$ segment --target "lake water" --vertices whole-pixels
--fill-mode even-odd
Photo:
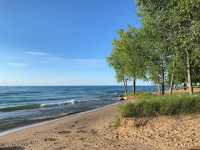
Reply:
[[[42,121],[56,118],[76,113],[90,110],[114,103],[119,102],[119,97],[123,92],[123,87],[119,86],[59,86],[41,87],[43,86],[38,87],[34,86],[35,87],[0,87],[0,131],[4,131],[9,129],[23,126]],[[156,88],[152,86],[140,86],[136,88],[139,91],[145,91],[152,92],[156,90]],[[131,90],[131,87],[128,88]]]

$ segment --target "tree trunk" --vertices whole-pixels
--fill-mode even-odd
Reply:
[[[160,94],[160,83],[158,83],[157,86],[158,94]]]
[[[164,62],[162,60],[162,67],[161,71],[162,69],[161,74],[162,79],[161,84],[161,94],[164,95],[165,93],[165,75],[164,66]]]
[[[186,53],[187,57],[186,55],[187,59],[186,57],[187,61],[187,73],[188,81],[188,85],[189,93],[191,93],[192,95],[193,91],[192,83],[191,72],[191,68],[189,54],[187,50]]]
[[[136,91],[136,79],[134,77],[133,82],[133,92],[135,95]]]
[[[173,92],[174,82],[174,78],[175,68],[176,64],[174,60],[173,64],[172,73],[170,85],[170,94],[174,93]]]
[[[125,95],[127,95],[127,78],[126,80],[124,76],[123,78],[124,90]]]
[[[127,89],[128,86],[128,82],[127,84],[128,80],[129,79],[125,79],[125,83],[126,93],[127,96],[128,92],[128,87]]]
[[[157,79],[157,84],[158,94],[161,94],[160,85],[161,85],[160,82],[160,77],[158,72]]]

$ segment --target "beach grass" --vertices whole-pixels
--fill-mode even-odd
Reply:
[[[189,94],[176,94],[172,95],[160,96],[148,95],[140,96],[140,97],[137,101],[124,104],[119,107],[119,110],[123,118],[124,117],[149,117],[161,115],[167,115],[172,116],[176,115],[185,114],[199,113],[200,111],[200,94],[191,95]]]

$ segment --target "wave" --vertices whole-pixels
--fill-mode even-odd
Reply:
[[[58,102],[52,103],[36,104],[30,104],[22,105],[14,106],[10,107],[0,108],[0,112],[10,112],[24,110],[38,109],[43,108],[53,107],[65,105],[72,104],[80,103],[88,101],[86,100],[67,100],[69,101]]]
[[[69,101],[65,101],[61,102],[51,103],[40,104],[40,107],[50,107],[63,105],[70,104],[74,104],[79,102],[83,102],[81,101],[71,100]]]
[[[23,110],[27,110],[40,108],[40,104],[26,104],[28,105],[24,105],[14,106],[10,107],[0,108],[0,112],[9,112]]]
[[[13,96],[17,95],[30,94],[38,94],[42,92],[27,91],[18,91],[16,92],[8,92],[0,93],[0,96],[12,96],[15,95]]]

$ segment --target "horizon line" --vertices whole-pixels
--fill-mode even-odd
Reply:
[[[38,87],[36,86],[40,87],[44,86],[42,87],[47,86],[45,87],[50,86],[54,87],[57,86],[63,87],[66,86],[75,86],[73,87],[78,86],[122,86],[123,88],[123,85],[0,85],[0,87],[4,87],[8,86],[6,87],[15,86],[27,87],[34,86]],[[138,85],[135,87],[142,86],[155,86],[153,85]],[[128,85],[129,88],[131,86],[132,88],[132,85]]]

